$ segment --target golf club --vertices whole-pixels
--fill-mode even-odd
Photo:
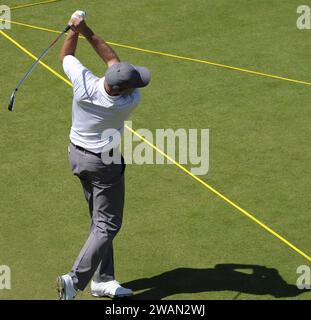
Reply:
[[[15,97],[18,90],[23,83],[34,69],[39,62],[46,54],[51,47],[67,32],[70,28],[69,24],[57,37],[44,51],[39,57],[33,64],[29,70],[25,75],[20,81],[17,86],[12,93],[10,100],[10,102],[8,108],[9,111],[12,111],[14,107]]]

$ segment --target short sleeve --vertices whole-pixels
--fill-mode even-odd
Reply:
[[[77,58],[71,55],[67,55],[63,60],[63,67],[64,71],[69,79],[74,84],[80,80],[78,79],[82,76],[83,70],[87,70],[86,69]]]
[[[67,55],[63,60],[63,67],[64,71],[71,82],[72,82],[75,95],[77,99],[82,99],[87,98],[92,100],[92,96],[94,92],[94,86],[97,79],[92,73],[92,72],[85,67],[77,58],[71,55]]]

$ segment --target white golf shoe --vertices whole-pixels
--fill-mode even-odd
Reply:
[[[57,277],[57,289],[60,301],[61,300],[74,300],[77,293],[77,291],[74,287],[72,278],[68,275],[67,274],[62,276]]]
[[[133,291],[130,289],[122,287],[118,281],[114,280],[106,282],[96,282],[92,281],[91,284],[91,294],[96,297],[102,297],[107,296],[111,298],[118,298],[125,297],[133,295]]]

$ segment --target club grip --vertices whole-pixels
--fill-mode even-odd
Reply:
[[[68,25],[64,30],[64,32],[67,32],[71,27]]]

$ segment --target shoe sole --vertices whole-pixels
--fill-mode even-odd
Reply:
[[[91,291],[91,295],[98,298],[103,297],[108,297],[113,299],[114,298],[121,298],[128,297],[133,295],[133,293],[129,294],[117,295],[107,295],[109,294],[104,295],[100,295],[96,293],[92,292]]]
[[[66,300],[64,299],[65,295],[65,283],[62,278],[63,277],[59,276],[56,281],[57,283],[57,290],[59,298],[59,300]]]

